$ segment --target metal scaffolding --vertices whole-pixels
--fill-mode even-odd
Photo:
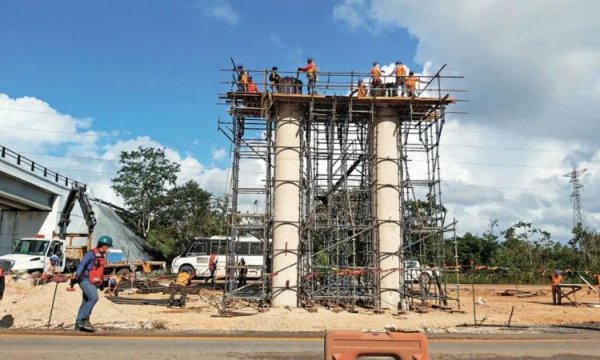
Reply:
[[[355,72],[319,73],[315,94],[302,94],[297,88],[269,86],[266,71],[248,71],[255,76],[265,80],[257,85],[264,91],[256,93],[241,91],[237,81],[228,82],[232,89],[221,97],[229,108],[231,122],[220,122],[220,128],[232,142],[232,166],[230,235],[233,240],[228,248],[227,270],[228,278],[224,296],[226,305],[233,299],[255,300],[262,305],[268,303],[272,295],[270,285],[273,274],[270,269],[272,228],[275,108],[282,103],[300,104],[304,110],[299,133],[301,145],[297,150],[300,155],[300,246],[295,250],[298,257],[298,305],[310,309],[318,305],[353,309],[357,306],[375,309],[381,308],[380,279],[384,272],[399,271],[401,275],[398,290],[402,298],[411,302],[447,304],[446,282],[449,277],[442,274],[445,265],[446,245],[444,234],[454,232],[454,223],[445,226],[445,211],[441,199],[439,145],[446,114],[446,107],[458,100],[448,94],[462,91],[442,88],[442,79],[458,79],[462,77],[440,75],[443,68],[432,76],[420,76],[420,82],[424,84],[413,97],[397,97],[391,85],[383,85],[376,93],[383,96],[356,97],[356,80],[368,78],[368,74]],[[377,108],[392,108],[399,124],[397,140],[399,172],[400,222],[402,237],[397,239],[399,262],[395,268],[381,269],[379,265],[382,256],[377,243],[377,220],[373,212],[374,197],[373,174],[377,166],[373,153],[374,145],[373,134]],[[241,234],[249,232],[262,239],[265,262],[260,281],[238,289],[235,282],[239,269],[235,243]],[[241,164],[248,160],[264,162],[264,181],[260,187],[245,187],[240,184]],[[239,209],[245,195],[262,198],[263,212],[249,216]],[[282,73],[287,84],[298,84],[297,73]],[[416,259],[422,264],[409,270],[405,267]]]

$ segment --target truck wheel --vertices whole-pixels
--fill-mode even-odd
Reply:
[[[423,291],[429,292],[431,285],[431,277],[428,273],[424,272],[419,275],[419,285]]]
[[[125,275],[129,275],[131,271],[130,270],[129,268],[122,268],[117,271],[116,275],[121,276]]]
[[[196,275],[195,269],[192,266],[188,265],[184,265],[180,267],[179,272],[186,270],[191,276],[191,278],[194,278]]]

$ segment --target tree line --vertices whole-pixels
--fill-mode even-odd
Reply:
[[[149,147],[140,147],[136,150],[120,153],[120,168],[111,186],[123,200],[126,211],[120,214],[131,228],[146,241],[148,247],[163,257],[168,259],[180,254],[194,237],[226,234],[227,197],[217,197],[205,190],[195,181],[191,180],[181,185],[176,184],[181,165],[167,159],[164,149]],[[497,221],[492,221],[488,230],[479,235],[468,232],[457,238],[457,258],[454,257],[454,239],[448,238],[444,240],[445,265],[452,265],[456,262],[464,268],[492,267],[530,278],[523,281],[530,282],[554,269],[572,269],[577,271],[600,272],[600,234],[579,224],[574,228],[571,240],[566,245],[553,240],[550,232],[540,228],[530,222],[518,221],[502,231],[496,231]],[[429,208],[418,202],[406,207],[416,217],[422,217],[423,209]],[[444,213],[446,209],[440,206],[437,210]]]
[[[192,180],[177,186],[177,180],[181,165],[167,159],[164,149],[140,146],[137,150],[127,152],[123,151],[120,155],[120,169],[112,182],[112,188],[123,200],[126,211],[119,214],[133,231],[144,239],[150,250],[165,258],[170,259],[180,254],[194,237],[226,234],[225,218],[227,202],[225,197],[217,197],[205,190],[196,181]]]

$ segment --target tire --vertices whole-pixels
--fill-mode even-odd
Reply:
[[[118,276],[129,275],[130,273],[131,272],[129,268],[122,268],[118,270],[116,274]]]
[[[424,272],[422,272],[419,276],[418,282],[421,289],[427,292],[429,292],[431,285],[431,277],[428,273]]]
[[[182,265],[179,270],[180,273],[182,271],[185,270],[183,269],[188,270],[188,272],[191,276],[191,278],[193,278],[197,275],[196,274],[195,268],[190,265],[185,264],[187,265]]]

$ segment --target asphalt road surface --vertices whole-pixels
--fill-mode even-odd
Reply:
[[[176,337],[153,336],[147,337],[129,336],[22,335],[5,333],[0,335],[0,352],[2,359],[21,360],[31,359],[40,360],[100,359],[107,360],[131,360],[140,359],[149,360],[210,359],[249,359],[323,360],[323,340],[319,338],[288,337],[284,338],[252,337]],[[430,343],[431,359],[486,359],[490,360],[511,359],[600,359],[599,344],[600,337],[581,338],[580,336],[570,334],[549,339],[540,338],[532,339],[432,339]]]

